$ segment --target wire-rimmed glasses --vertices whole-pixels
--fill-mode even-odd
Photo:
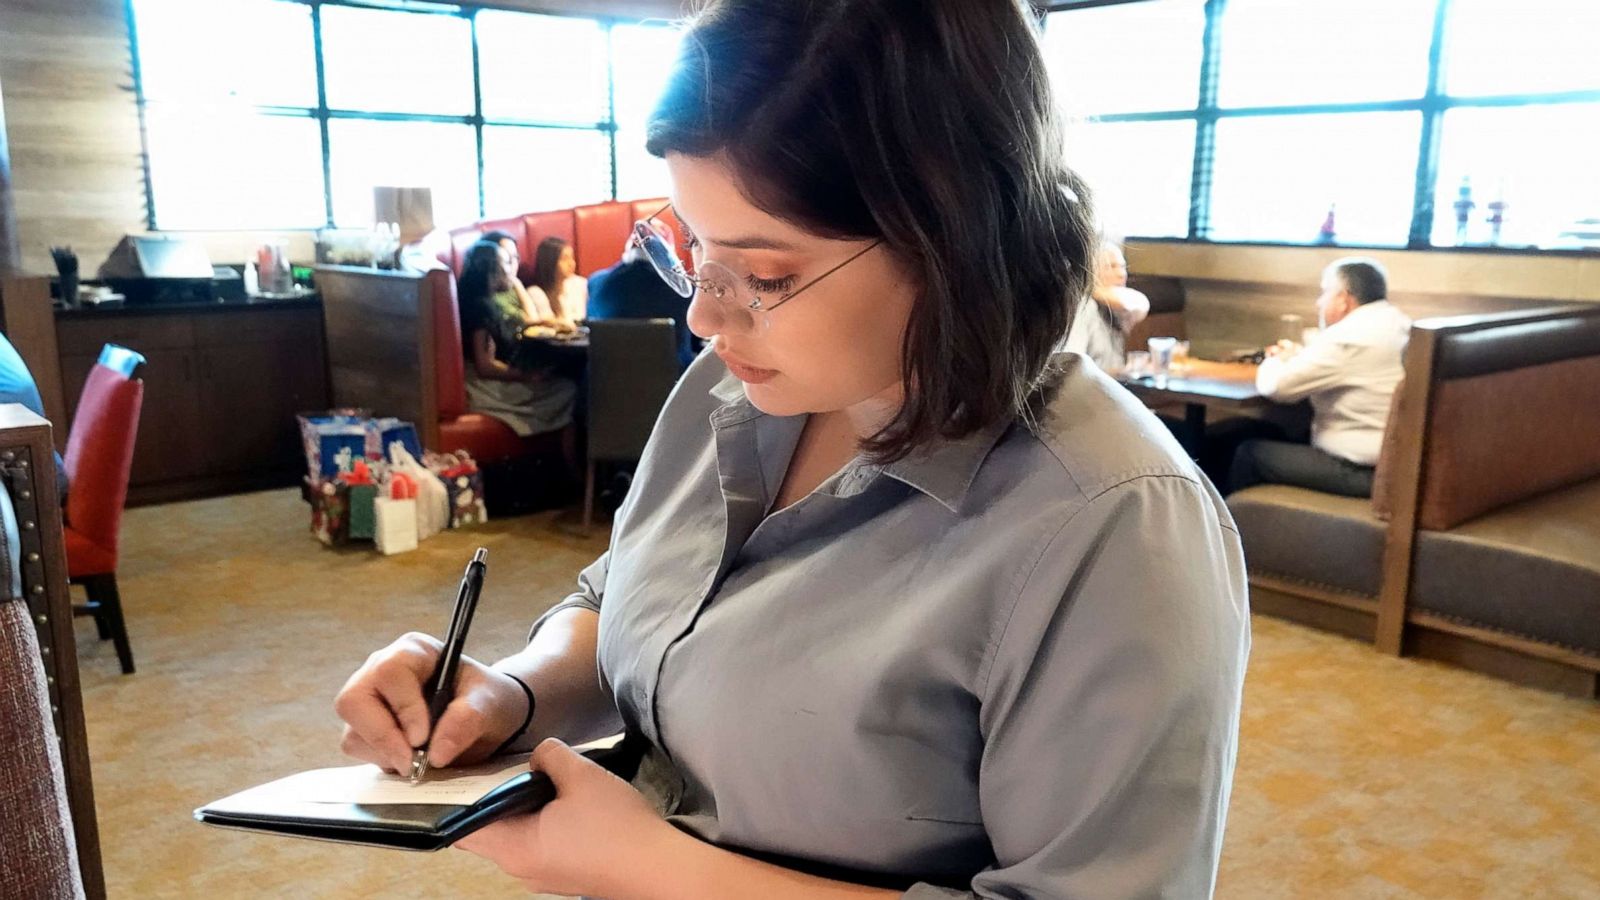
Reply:
[[[740,272],[725,264],[696,256],[696,274],[690,275],[668,243],[650,224],[657,214],[635,223],[632,240],[642,251],[660,277],[679,295],[686,298],[691,297],[697,289],[705,291],[725,307],[755,312],[770,312],[881,244],[880,238],[826,271],[796,288],[779,293],[760,289],[756,284],[762,280],[747,272]]]

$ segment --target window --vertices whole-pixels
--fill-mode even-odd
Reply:
[[[560,209],[610,198],[611,168],[606,134],[590,130],[518,127],[514,126],[486,126],[484,130],[484,182],[486,213],[492,217],[542,210]]]
[[[322,10],[322,41],[328,106],[337,109],[466,116],[474,111],[470,22],[456,16],[325,5]]]
[[[371,226],[374,216],[373,187],[378,186],[427,187],[431,189],[434,219],[442,228],[465,224],[478,218],[477,152],[474,131],[470,125],[433,122],[354,119],[336,119],[329,122],[329,152],[334,221],[342,227]]]
[[[607,56],[605,29],[594,20],[487,10],[476,15],[484,115],[488,119],[526,120],[592,126],[609,119]]]
[[[1078,126],[1069,134],[1068,155],[1073,165],[1089,184],[1104,227],[1115,235],[1135,234],[1152,237],[1181,237],[1187,235],[1195,132],[1194,121],[1168,121],[1089,123]]]
[[[372,223],[374,185],[426,186],[432,189],[435,222],[448,229],[484,216],[666,194],[664,165],[642,152],[643,123],[676,56],[676,29],[577,16],[544,15],[435,2],[399,9],[346,0],[131,0],[136,87],[145,129],[152,229],[264,229],[368,226]]]
[[[1600,103],[1492,108],[1451,109],[1444,117],[1440,147],[1439,178],[1435,188],[1432,242],[1436,245],[1492,245],[1567,248],[1600,248],[1600,170],[1594,163],[1600,151]]]
[[[1071,115],[1194,109],[1197,102],[1205,20],[1204,0],[1152,0],[1148,2],[1094,8],[1048,16],[1043,37],[1046,58],[1061,107]]]
[[[1435,7],[1433,0],[1341,0],[1228,0],[1223,16],[1218,104],[1228,108],[1358,102],[1419,98],[1426,92],[1429,50]]]
[[[1331,208],[1335,213],[1335,235],[1339,243],[1405,246],[1411,221],[1420,116],[1409,112],[1223,118],[1217,125],[1210,231],[1216,240],[1315,242]]]
[[[268,229],[319,227],[325,221],[324,186],[318,122],[308,117],[263,115],[233,107],[152,107],[145,118],[149,151],[151,192],[158,205],[158,228],[229,230],[246,226]],[[369,193],[367,205],[369,220],[372,206]]]
[[[1456,96],[1497,95],[1600,90],[1600,3],[1584,0],[1453,0],[1447,19],[1445,90]]]
[[[671,190],[665,163],[645,152],[645,125],[658,100],[679,50],[681,31],[672,27],[647,25],[617,25],[612,30],[614,105],[617,128],[616,139],[618,196],[636,198],[666,196]]]
[[[1600,137],[1600,8],[1595,0],[1238,0],[1061,0],[1046,17],[1041,39],[1058,101],[1069,114],[1069,161],[1092,182],[1104,225],[1129,236],[1197,240],[1308,243],[1329,240],[1323,225],[1333,211],[1332,243],[1360,246],[1491,246],[1600,250],[1600,170],[1592,162]]]

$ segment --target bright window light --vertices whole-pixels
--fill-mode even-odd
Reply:
[[[471,23],[458,15],[414,13],[323,4],[321,14],[327,99],[330,108],[357,111],[467,116],[474,112]]]
[[[318,102],[311,6],[302,3],[256,0],[196,3],[191,0],[134,0],[133,9],[143,90],[149,100],[186,100],[203,103],[227,100],[250,105],[313,107]]]
[[[483,111],[487,118],[592,125],[608,120],[606,43],[604,29],[596,20],[483,9],[476,16]]]
[[[264,228],[311,228],[325,224],[324,191],[318,121],[308,117],[259,115],[231,106],[216,107],[151,105],[146,114],[152,196],[156,208],[156,228],[186,230]]]
[[[484,179],[486,214],[491,217],[565,208],[607,200],[611,196],[609,146],[605,134],[593,130],[507,126],[484,126]]]
[[[362,227],[374,223],[374,186],[425,187],[431,188],[434,220],[440,228],[451,228],[478,219],[478,177],[475,133],[470,125],[423,122],[335,119],[329,123],[331,175],[335,223],[341,227]]]
[[[1219,105],[1229,108],[1391,100],[1422,97],[1426,87],[1430,47],[1436,0],[1231,0],[1224,6],[1219,82]]]
[[[1413,112],[1382,112],[1225,118],[1217,124],[1210,236],[1219,240],[1315,243],[1330,207],[1334,207],[1337,243],[1402,246],[1407,242],[1412,211],[1421,118]]]
[[[1600,2],[1589,0],[1452,0],[1446,19],[1447,36],[1445,86],[1449,94],[1463,96],[1590,90],[1600,90]]]
[[[1485,245],[1600,248],[1600,170],[1594,163],[1600,151],[1600,104],[1556,104],[1543,106],[1452,109],[1444,117],[1431,239],[1435,245]],[[1492,219],[1497,213],[1501,221],[1498,232]],[[1459,227],[1458,213],[1465,216],[1464,227]]]
[[[1197,103],[1205,21],[1203,0],[1153,0],[1146,2],[1048,14],[1042,44],[1058,105],[1071,116],[1123,112],[1140,112],[1193,109]]]
[[[1089,183],[1101,224],[1118,236],[1163,237],[1187,236],[1196,126],[1193,120],[1174,121],[1086,123],[1075,126],[1068,135],[1068,160]]]

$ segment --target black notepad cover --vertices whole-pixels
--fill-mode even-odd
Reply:
[[[265,806],[244,792],[194,810],[196,820],[211,825],[296,837],[407,850],[434,851],[445,847],[502,817],[535,812],[555,797],[555,787],[543,773],[527,772],[513,777],[470,806],[411,804],[347,804],[276,800]],[[639,756],[625,742],[614,747],[584,752],[586,757],[621,776],[630,778]]]

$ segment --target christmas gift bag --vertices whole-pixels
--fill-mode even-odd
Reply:
[[[349,537],[349,487],[337,481],[317,479],[307,476],[307,494],[312,508],[311,533],[324,545],[334,546],[346,543]]]
[[[388,555],[414,550],[418,545],[417,486],[404,472],[391,475],[388,494],[376,498],[374,506],[374,541],[379,552]]]

